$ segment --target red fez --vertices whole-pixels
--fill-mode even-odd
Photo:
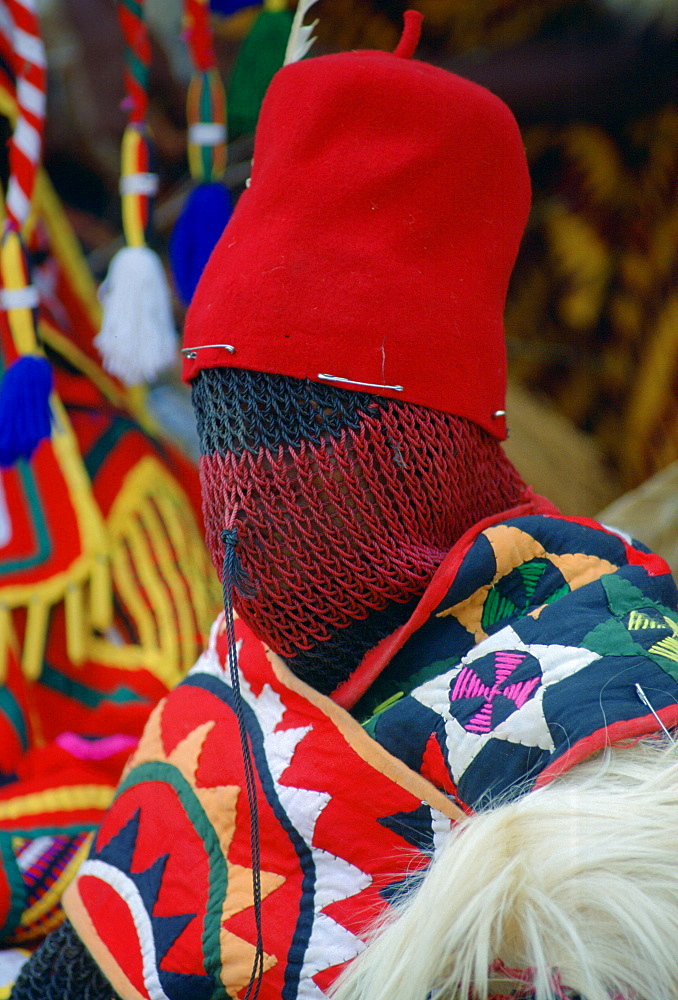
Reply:
[[[506,361],[503,316],[507,286],[529,210],[530,185],[520,132],[509,109],[485,88],[431,65],[403,57],[404,44],[393,54],[360,51],[307,59],[284,67],[274,77],[263,104],[256,135],[251,181],[204,270],[186,318],[183,377],[188,381],[204,368],[232,367],[297,377],[410,402],[471,419],[496,437],[505,438]]]

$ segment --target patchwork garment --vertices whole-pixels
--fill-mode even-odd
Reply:
[[[666,725],[678,725],[678,593],[664,562],[620,534],[590,522],[533,511],[553,509],[537,500],[524,508],[482,523],[459,541],[440,568],[409,623],[378,646],[356,671],[356,684],[328,699],[302,683],[237,620],[235,626],[245,715],[256,773],[264,954],[261,1000],[322,998],[344,965],[360,952],[367,927],[425,865],[462,811],[486,805],[494,796],[522,793],[605,745],[659,730],[660,723],[639,697],[637,684]],[[79,934],[123,1000],[194,1000],[243,995],[253,967],[257,937],[253,905],[250,821],[233,691],[228,675],[225,624],[221,617],[213,628],[210,645],[191,673],[155,710],[85,862],[66,894],[65,909]],[[368,689],[348,713],[362,685]]]
[[[198,473],[178,451],[148,430],[149,418],[141,399],[103,371],[92,343],[101,325],[95,285],[58,199],[45,174],[40,174],[35,192],[28,248],[34,262],[35,287],[39,288],[38,333],[54,375],[52,436],[40,444],[31,459],[0,469],[0,963],[0,1000],[5,996],[18,960],[64,919],[59,898],[86,853],[91,836],[111,802],[127,755],[136,744],[152,708],[187,672],[202,649],[221,596],[202,539]],[[14,82],[0,57],[0,115],[14,119]],[[0,382],[16,351],[6,323],[0,325]]]
[[[67,915],[122,998],[201,1000],[238,993],[248,984],[254,961],[256,932],[252,901],[250,822],[232,690],[226,667],[227,648],[223,619],[218,619],[208,649],[189,676],[156,708],[99,832],[93,851],[65,896]],[[257,774],[264,961],[261,998],[322,997],[342,965],[360,953],[365,928],[406,880],[426,864],[428,854],[460,814],[451,800],[376,744],[347,712],[300,681],[238,620],[236,626],[246,718]]]
[[[664,561],[620,533],[584,519],[532,515],[511,518],[471,534],[461,563],[450,572],[450,563],[459,561],[454,549],[431,586],[438,591],[426,620],[405,642],[357,708],[363,716],[375,705],[365,729],[388,750],[456,797],[462,807],[476,810],[529,791],[608,744],[635,738],[660,728],[643,696],[667,727],[678,725],[678,591]]]

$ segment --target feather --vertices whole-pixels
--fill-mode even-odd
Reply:
[[[283,65],[287,65],[299,61],[304,58],[314,43],[315,39],[312,34],[318,22],[317,18],[309,25],[304,25],[303,22],[307,12],[318,0],[299,0],[289,37]]]

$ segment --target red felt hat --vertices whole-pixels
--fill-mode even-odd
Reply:
[[[515,120],[503,102],[482,87],[436,67],[403,57],[403,42],[394,54],[363,51],[313,58],[284,67],[274,77],[262,107],[256,137],[251,181],[204,270],[186,318],[183,378],[188,381],[204,368],[232,367],[292,376],[398,399],[469,418],[500,439],[506,436],[504,409],[506,374],[503,316],[507,286],[529,210],[530,183],[522,141]]]

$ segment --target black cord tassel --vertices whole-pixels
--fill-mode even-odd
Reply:
[[[236,551],[237,539],[237,528],[223,529],[221,536],[224,546],[224,554],[222,580],[229,668],[244,765],[245,781],[251,820],[251,842],[253,901],[257,939],[253,967],[244,1000],[257,1000],[264,971],[264,956],[261,911],[261,867],[258,810],[252,753],[244,715],[244,708],[240,685],[235,634],[233,600],[234,589],[243,597],[253,597],[255,592],[241,564]]]

